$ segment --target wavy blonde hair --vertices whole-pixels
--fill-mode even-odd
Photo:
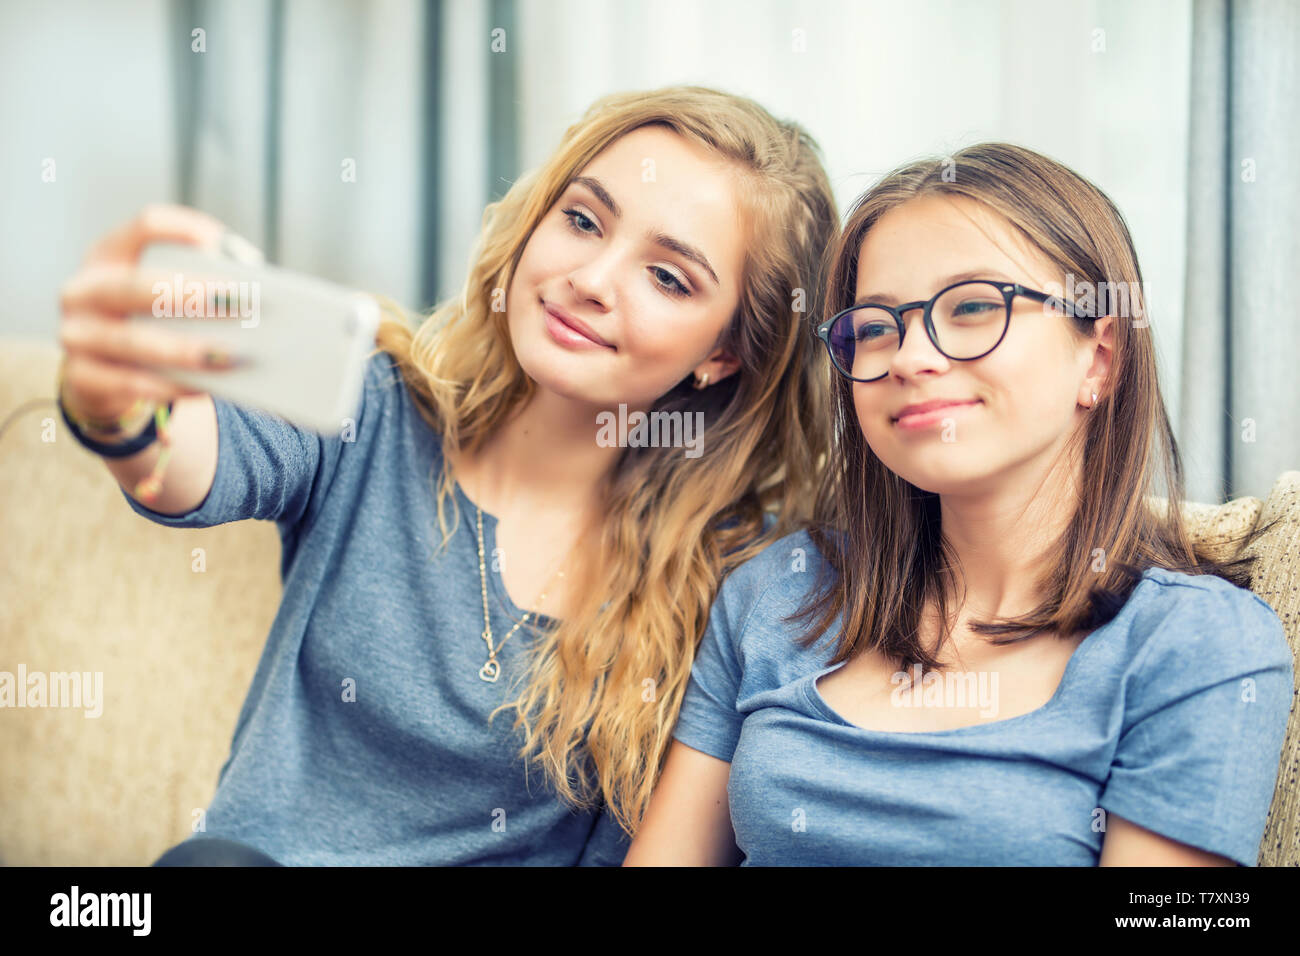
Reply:
[[[493,292],[506,289],[531,233],[583,167],[616,139],[639,127],[658,123],[730,161],[739,176],[742,213],[749,230],[739,303],[721,342],[740,360],[739,372],[701,392],[684,379],[656,402],[652,411],[704,412],[708,439],[701,457],[687,458],[674,448],[625,448],[602,488],[605,519],[574,568],[576,607],[535,641],[512,708],[525,737],[520,758],[544,769],[559,798],[587,808],[602,802],[629,834],[639,826],[665,754],[713,598],[725,573],[809,519],[815,479],[829,445],[829,369],[808,313],[824,296],[826,254],[838,231],[838,210],[814,140],[796,123],[777,120],[754,101],[703,87],[679,86],[603,97],[566,131],[558,149],[544,165],[519,178],[502,199],[487,206],[464,291],[415,323],[388,300],[375,344],[393,357],[422,415],[441,436],[444,463],[458,450],[473,451],[531,397],[535,387],[512,353],[505,311],[491,311]],[[448,463],[435,490],[444,547],[456,528],[446,520],[446,503],[455,511],[454,476]],[[774,510],[777,521],[765,534],[764,515]]]

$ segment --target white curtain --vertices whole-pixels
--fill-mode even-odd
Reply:
[[[0,6],[0,113],[5,147],[0,153],[2,333],[55,337],[58,285],[72,273],[92,240],[151,200],[191,202],[230,224],[281,263],[422,307],[460,291],[485,203],[553,150],[564,128],[604,92],[681,83],[708,84],[754,97],[778,114],[800,120],[821,143],[842,211],[875,178],[902,161],[986,139],[1012,140],[1055,156],[1099,184],[1125,212],[1142,261],[1166,395],[1200,500],[1220,497],[1228,482],[1255,495],[1299,457],[1295,397],[1268,404],[1295,336],[1267,355],[1238,348],[1228,397],[1206,396],[1199,340],[1184,340],[1184,288],[1193,292],[1188,316],[1205,323],[1202,279],[1229,248],[1255,279],[1234,278],[1233,341],[1288,326],[1276,287],[1296,257],[1296,180],[1286,172],[1297,128],[1296,90],[1275,85],[1296,45],[1294,4],[1238,2],[1232,89],[1232,155],[1258,158],[1258,183],[1233,193],[1231,243],[1188,259],[1189,205],[1204,214],[1199,185],[1221,140],[1189,139],[1189,102],[1203,103],[1209,61],[1193,61],[1191,0],[1136,4],[1115,0],[896,3],[891,0],[662,0],[654,4],[573,0],[69,0],[8,0]],[[1226,462],[1227,415],[1257,420],[1260,439]],[[51,161],[58,178],[41,175]]]
[[[421,121],[423,5],[407,0],[320,3],[309,0],[208,1],[178,3],[172,15],[174,43],[201,28],[207,52],[183,54],[177,62],[177,91],[182,102],[192,103],[193,167],[189,194],[180,198],[209,212],[263,248],[275,263],[413,302],[419,288],[421,245]]]
[[[494,151],[489,121],[514,123],[490,108],[489,23],[494,5],[474,0],[131,0],[5,0],[0,6],[0,118],[4,130],[0,155],[0,285],[8,291],[0,310],[0,335],[53,339],[58,334],[57,288],[75,271],[92,241],[152,201],[185,202],[206,210],[267,251],[274,262],[392,297],[415,308],[459,291],[487,198]]]
[[[1196,6],[1192,136],[1188,201],[1190,211],[1187,283],[1187,335],[1184,349],[1183,414],[1181,422],[1190,498],[1207,501],[1242,495],[1265,496],[1281,472],[1300,468],[1300,379],[1295,370],[1300,351],[1300,317],[1294,294],[1300,269],[1300,182],[1294,172],[1300,139],[1300,5],[1291,2],[1205,0]]]

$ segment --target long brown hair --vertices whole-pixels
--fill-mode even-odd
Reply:
[[[1043,602],[1022,617],[969,623],[971,631],[994,636],[993,644],[1013,644],[1045,631],[1065,637],[1095,629],[1115,616],[1147,567],[1221,576],[1240,587],[1249,587],[1252,555],[1220,561],[1217,550],[1191,540],[1182,513],[1184,486],[1181,460],[1158,383],[1155,347],[1148,326],[1116,318],[1109,380],[1064,454],[1082,453],[1083,475],[1080,498],[1037,583]],[[917,664],[927,671],[941,666],[918,636],[925,607],[937,609],[941,648],[950,633],[948,602],[957,585],[957,559],[941,528],[939,495],[916,487],[885,466],[867,444],[855,413],[851,381],[836,375],[833,451],[819,489],[817,515],[809,534],[826,560],[809,600],[788,620],[812,625],[802,641],[811,645],[843,614],[834,663],[849,659],[860,649],[876,648],[908,672]],[[932,195],[958,196],[977,201],[1019,230],[1063,274],[1074,276],[1080,288],[1128,291],[1131,315],[1146,316],[1140,270],[1129,231],[1119,211],[1102,191],[1062,164],[1030,150],[1003,142],[973,145],[949,157],[911,162],[888,174],[854,203],[831,258],[824,311],[828,317],[854,304],[859,252],[869,231],[884,213],[914,198]],[[1063,317],[1080,337],[1092,337],[1092,322],[1087,316]],[[1156,487],[1164,488],[1163,502],[1149,496]]]
[[[798,124],[777,120],[754,101],[705,88],[684,86],[604,97],[565,133],[558,149],[544,165],[520,178],[500,201],[488,206],[463,293],[413,324],[390,303],[376,343],[393,356],[425,419],[440,434],[444,452],[475,449],[531,396],[535,387],[513,355],[504,312],[491,309],[494,291],[506,289],[532,231],[584,165],[618,138],[639,127],[658,123],[730,160],[740,178],[743,220],[749,225],[740,301],[722,342],[740,361],[740,370],[707,390],[693,389],[689,376],[659,399],[653,411],[703,413],[708,437],[700,458],[685,458],[677,448],[625,448],[604,490],[604,521],[570,573],[578,603],[563,621],[534,641],[521,693],[511,706],[527,740],[520,755],[543,768],[561,798],[584,807],[601,798],[629,833],[639,824],[662,762],[712,600],[726,572],[809,519],[815,473],[828,448],[829,367],[812,332],[811,312],[823,298],[825,257],[838,230],[838,210],[814,141]],[[435,491],[444,545],[452,533],[444,511],[454,478],[445,468]],[[775,525],[764,534],[764,514],[776,511]]]

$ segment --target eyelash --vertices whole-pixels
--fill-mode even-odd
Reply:
[[[652,270],[663,274],[669,277],[672,285],[656,280],[656,284],[664,293],[674,297],[681,298],[690,297],[692,294],[680,280],[666,269],[656,266]],[[567,209],[562,211],[569,228],[577,235],[586,236],[596,235],[594,232],[581,228],[576,221],[580,217],[584,222],[594,225],[587,216],[575,209]]]

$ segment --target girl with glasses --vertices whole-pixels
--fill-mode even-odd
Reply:
[[[812,527],[783,538],[728,577],[715,603],[658,788],[625,863],[724,864],[1009,865],[1254,865],[1265,826],[1294,688],[1292,659],[1278,615],[1250,590],[1250,558],[1222,563],[1190,539],[1182,518],[1182,465],[1164,408],[1133,245],[1121,215],[1098,189],[1056,161],[1015,146],[983,143],[942,161],[912,163],[890,174],[858,200],[834,249],[821,336],[834,363],[835,436]]]

